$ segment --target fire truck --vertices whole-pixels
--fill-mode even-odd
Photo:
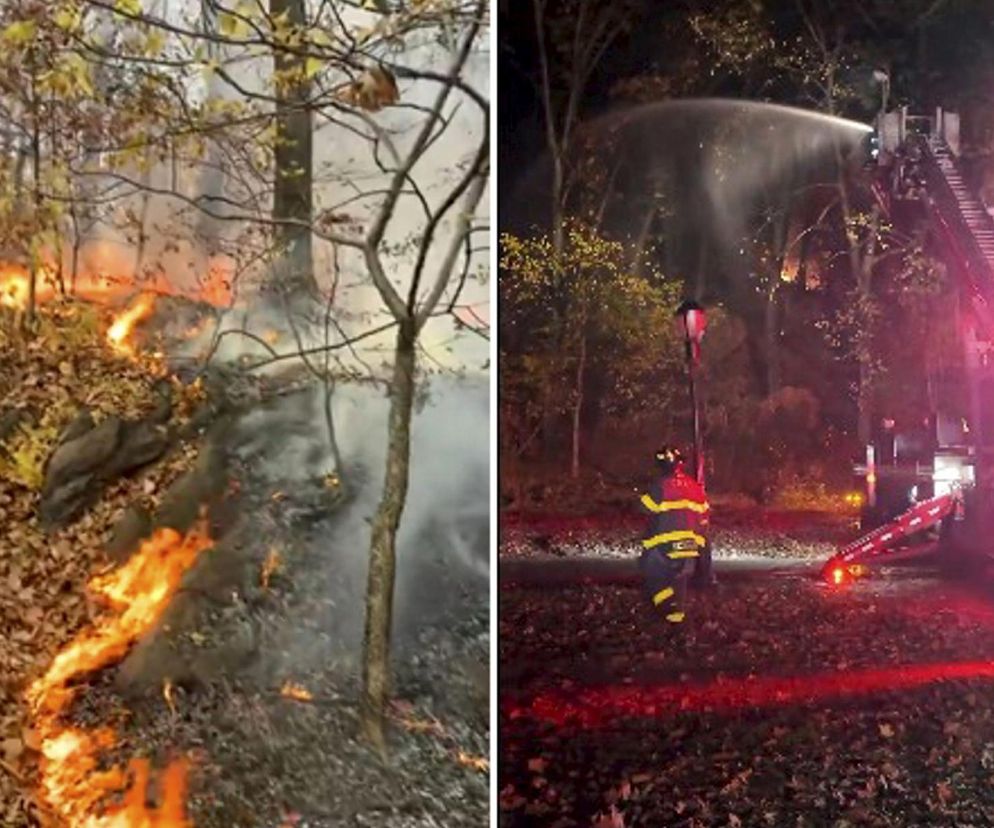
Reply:
[[[937,411],[923,423],[898,428],[892,420],[881,421],[873,443],[867,446],[865,460],[856,469],[863,494],[861,525],[865,534],[838,550],[824,565],[821,575],[837,584],[866,573],[872,566],[934,554],[946,563],[967,565],[994,562],[994,218],[975,187],[970,186],[960,155],[959,115],[938,109],[930,116],[911,116],[903,109],[879,115],[869,151],[874,167],[873,195],[885,216],[892,217],[910,202],[924,210],[939,252],[956,287],[957,310],[954,322],[963,350],[966,391],[960,410]]]

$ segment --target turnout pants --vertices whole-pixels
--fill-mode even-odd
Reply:
[[[640,566],[643,575],[645,588],[649,598],[656,609],[669,623],[682,623],[685,617],[684,606],[688,574],[686,565],[689,559],[685,557],[669,557],[675,551],[673,543],[667,543],[643,551],[640,560]]]

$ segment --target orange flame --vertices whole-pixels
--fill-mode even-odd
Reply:
[[[163,686],[163,696],[169,708],[174,716],[176,713],[176,708],[173,693],[173,684],[169,679],[165,679]]]
[[[284,698],[288,698],[300,701],[310,701],[314,699],[312,693],[302,686],[287,680],[281,690],[281,694]]]
[[[268,590],[271,578],[281,567],[282,563],[282,559],[279,550],[273,546],[269,551],[262,567],[260,580],[263,588]]]
[[[144,293],[138,296],[125,310],[117,316],[108,330],[107,337],[108,341],[114,349],[121,353],[131,354],[133,350],[127,340],[137,323],[148,317],[154,309],[155,299],[154,294]]]
[[[206,264],[206,273],[197,279],[197,284],[187,291],[172,283],[166,273],[160,272],[135,278],[133,274],[120,272],[121,263],[107,257],[97,255],[98,261],[89,269],[78,272],[74,280],[70,274],[63,273],[63,285],[56,277],[56,266],[50,261],[39,267],[35,286],[37,302],[42,303],[63,292],[93,301],[103,301],[124,295],[138,288],[161,294],[185,294],[216,306],[225,306],[231,303],[236,272],[235,263],[227,256],[217,255],[210,258]],[[27,308],[30,286],[29,270],[24,266],[10,262],[0,262],[0,306],[23,311]]]
[[[485,758],[470,755],[460,750],[457,754],[457,761],[464,766],[469,767],[482,773],[487,773],[489,770],[489,761]]]
[[[45,675],[30,685],[26,696],[37,718],[36,726],[41,738],[41,796],[53,812],[74,828],[193,828],[184,816],[186,764],[181,761],[171,763],[160,776],[160,808],[152,810],[145,805],[149,779],[149,766],[145,760],[136,760],[129,765],[133,782],[127,787],[127,775],[122,769],[98,770],[99,754],[116,743],[113,730],[102,729],[89,732],[65,726],[59,719],[74,696],[68,682],[118,661],[136,640],[153,628],[179,586],[182,577],[210,542],[203,529],[197,528],[184,537],[171,528],[159,529],[122,568],[92,579],[88,585],[91,592],[115,613],[99,619],[93,628],[84,630],[56,656]],[[94,816],[95,808],[109,795],[125,792],[123,800]]]
[[[27,274],[20,269],[10,266],[0,267],[0,306],[18,310],[24,309],[27,305],[29,294],[29,280]]]

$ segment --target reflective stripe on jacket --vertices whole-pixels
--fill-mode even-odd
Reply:
[[[698,557],[698,548],[705,546],[704,530],[707,525],[710,508],[704,489],[697,481],[680,470],[673,475],[656,482],[653,493],[641,494],[640,502],[644,511],[651,515],[649,530],[643,541],[643,547],[649,549],[664,544],[671,544],[675,547],[667,553],[667,557],[674,558]]]

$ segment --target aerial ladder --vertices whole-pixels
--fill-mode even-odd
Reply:
[[[910,477],[923,482],[927,495],[894,514],[862,536],[840,548],[822,567],[823,578],[838,584],[865,573],[870,566],[927,555],[940,549],[945,556],[984,561],[994,558],[994,218],[968,183],[959,160],[959,120],[957,114],[937,110],[934,117],[910,117],[904,109],[879,116],[876,130],[877,160],[881,174],[875,177],[873,193],[885,213],[890,215],[895,197],[920,199],[957,288],[959,312],[956,324],[964,351],[964,363],[969,390],[969,430],[956,439],[937,440],[929,465],[917,464]],[[868,502],[873,507],[881,469],[874,446],[868,446],[866,463],[859,470],[865,480]]]

